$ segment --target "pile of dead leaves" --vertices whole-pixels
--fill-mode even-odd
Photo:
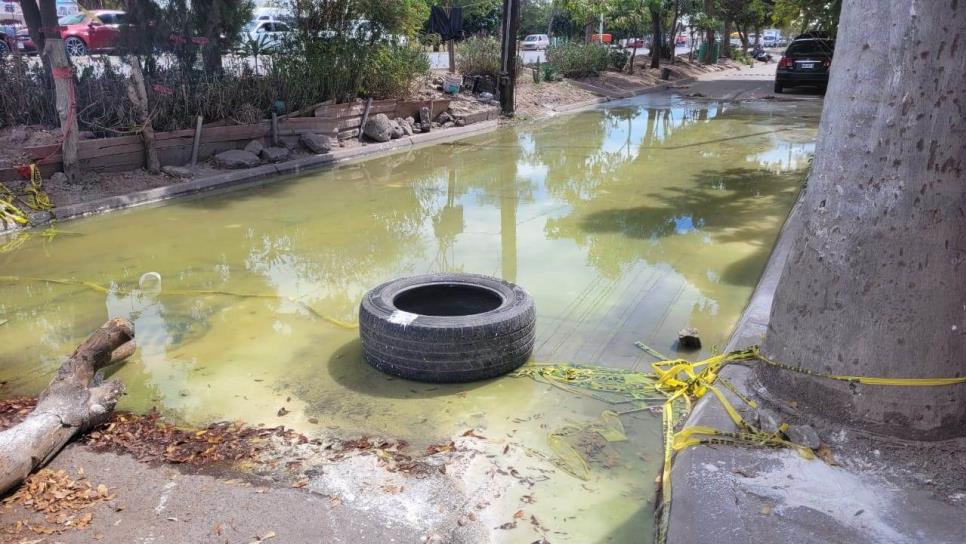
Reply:
[[[308,441],[307,437],[283,427],[267,428],[249,427],[240,422],[223,422],[212,424],[203,429],[182,428],[165,421],[155,410],[145,415],[116,413],[110,422],[91,432],[84,439],[86,444],[97,450],[111,450],[130,454],[140,460],[174,463],[201,464],[220,462],[233,462],[256,459],[261,451],[269,445],[270,439],[275,438],[291,444],[301,444]]]
[[[81,469],[75,480],[64,470],[55,471],[45,468],[27,478],[16,492],[2,501],[7,510],[18,504],[44,515],[45,521],[53,526],[48,526],[26,520],[20,520],[13,524],[4,528],[4,533],[17,534],[26,529],[38,534],[55,534],[70,529],[85,529],[93,519],[93,512],[79,513],[99,502],[115,499],[104,484],[94,486],[86,480]]]
[[[36,405],[36,399],[31,397],[20,397],[4,400],[0,400],[0,431],[9,428],[23,421]]]

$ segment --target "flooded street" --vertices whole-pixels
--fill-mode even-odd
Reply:
[[[381,375],[362,361],[355,322],[359,302],[368,288],[401,275],[448,271],[490,274],[520,284],[535,297],[538,316],[535,361],[647,369],[654,358],[634,345],[639,341],[665,354],[696,358],[724,345],[760,275],[779,230],[804,181],[822,105],[815,103],[717,103],[653,96],[532,125],[524,124],[449,144],[425,147],[260,186],[60,224],[53,240],[34,235],[15,250],[0,254],[0,328],[0,396],[35,395],[43,389],[64,357],[108,317],[125,316],[135,323],[139,352],[114,372],[129,388],[118,409],[145,411],[153,407],[175,420],[197,425],[225,419],[291,427],[308,435],[382,435],[403,438],[419,451],[473,429],[486,438],[486,454],[504,471],[509,465],[544,477],[509,489],[484,515],[489,528],[508,522],[523,502],[547,532],[526,527],[493,531],[494,542],[532,542],[542,533],[550,542],[640,542],[651,535],[654,483],[661,464],[661,417],[644,411],[620,417],[627,437],[596,448],[586,482],[554,465],[546,437],[559,427],[595,425],[603,411],[621,408],[520,377],[449,386],[408,382]],[[701,353],[678,353],[676,332],[687,325],[699,329],[705,346]],[[480,463],[464,485],[482,487],[492,467]],[[39,282],[28,278],[65,279],[68,283]]]

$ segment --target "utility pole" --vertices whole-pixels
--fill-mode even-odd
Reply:
[[[450,73],[456,73],[455,50],[455,41],[451,35],[450,38],[447,42],[448,60]],[[446,7],[446,14],[452,21],[452,0],[447,0]]]
[[[499,83],[499,90],[502,113],[507,116],[513,116],[515,109],[514,91],[516,75],[516,64],[517,51],[516,37],[519,25],[520,9],[520,0],[503,0],[502,39],[501,72]]]

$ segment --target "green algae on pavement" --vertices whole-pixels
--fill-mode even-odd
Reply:
[[[524,286],[536,299],[538,322],[535,362],[584,363],[643,370],[653,358],[633,345],[639,341],[669,356],[701,357],[725,342],[760,275],[779,230],[802,185],[813,145],[820,104],[706,103],[654,96],[560,118],[538,126],[521,125],[453,143],[421,148],[264,185],[74,221],[70,237],[32,238],[0,257],[2,275],[77,279],[107,286],[107,294],[76,285],[0,282],[0,377],[3,396],[35,395],[44,387],[64,356],[107,316],[133,319],[140,349],[125,365],[109,371],[129,388],[119,408],[143,413],[155,407],[171,419],[201,426],[221,420],[284,426],[312,436],[392,436],[421,449],[446,443],[470,430],[485,438],[459,480],[466,494],[490,502],[480,515],[490,528],[512,523],[519,509],[538,518],[542,533],[525,522],[492,532],[494,542],[531,542],[541,533],[551,542],[638,542],[651,531],[655,479],[661,464],[661,419],[645,411],[621,417],[626,439],[589,452],[589,481],[578,480],[555,465],[547,437],[557,429],[593,425],[610,406],[529,380],[505,378],[463,385],[424,385],[381,375],[363,362],[356,332],[317,318],[306,307],[340,322],[355,322],[358,302],[367,289],[397,276],[430,272],[475,272],[499,276]],[[705,352],[678,352],[675,334],[686,325],[700,329]],[[140,289],[138,280],[149,271],[161,276],[160,288]],[[219,292],[271,293],[271,298],[239,298]],[[171,296],[171,291],[204,291],[196,296]]]

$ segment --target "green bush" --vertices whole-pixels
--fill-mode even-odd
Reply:
[[[460,43],[457,48],[457,69],[464,75],[472,76],[481,75],[488,75],[497,79],[501,71],[501,45],[497,38],[473,36]]]
[[[622,71],[626,65],[628,60],[630,57],[630,52],[623,49],[613,49],[609,51],[608,58],[609,67],[615,70]]]
[[[547,61],[555,66],[561,74],[567,77],[583,77],[597,74],[607,69],[608,65],[608,49],[605,45],[593,44],[583,44],[571,42],[566,42],[548,47],[546,55]]]
[[[368,65],[365,78],[362,83],[361,95],[377,98],[404,98],[411,95],[415,84],[419,78],[428,74],[430,69],[429,57],[417,45],[393,45],[380,46],[372,53]]]

